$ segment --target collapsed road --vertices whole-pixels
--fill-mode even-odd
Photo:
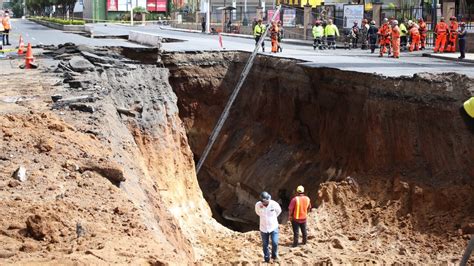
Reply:
[[[330,68],[305,66],[300,60],[258,56],[224,127],[199,175],[195,171],[195,163],[199,158],[249,55],[241,52],[160,52],[156,49],[132,48],[95,48],[69,44],[59,47],[48,47],[39,61],[40,69],[3,74],[0,96],[1,146],[0,213],[0,255],[6,263],[48,262],[181,264],[186,263],[259,263],[261,255],[257,219],[253,209],[261,190],[267,190],[286,208],[294,187],[302,183],[316,206],[309,218],[309,244],[291,249],[291,230],[282,218],[280,258],[283,263],[333,263],[459,263],[473,229],[474,199],[473,133],[470,120],[460,113],[463,101],[471,95],[474,83],[469,77],[457,74],[418,74],[412,77],[390,77]],[[11,176],[22,165],[26,177],[18,180]]]

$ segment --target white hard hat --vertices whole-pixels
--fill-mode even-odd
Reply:
[[[398,21],[397,20],[393,20],[392,22],[394,25],[398,25]]]

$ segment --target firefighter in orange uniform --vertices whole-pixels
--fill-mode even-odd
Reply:
[[[449,36],[447,48],[447,52],[455,52],[456,50],[457,35],[458,27],[458,23],[456,17],[452,16],[450,19],[449,32]]]
[[[441,17],[440,22],[436,25],[434,33],[436,34],[436,41],[434,51],[435,53],[439,51],[441,54],[442,52],[443,54],[446,43],[447,34],[448,30],[448,26],[444,21],[444,17]]]
[[[401,33],[399,28],[398,26],[398,22],[397,20],[393,20],[392,22],[392,26],[391,33],[392,31],[391,40],[393,52],[393,57],[395,58],[399,58],[400,52],[400,37]]]
[[[378,32],[379,37],[380,53],[379,57],[383,57],[383,55],[388,49],[388,54],[389,56],[391,52],[390,49],[391,42],[390,38],[391,34],[391,29],[389,25],[389,22],[387,18],[384,18],[383,23],[380,28]]]
[[[418,51],[420,46],[420,34],[418,28],[416,24],[410,21],[409,24],[409,32],[411,40],[409,51],[411,52],[414,51]]]
[[[418,21],[420,37],[421,50],[424,50],[426,46],[427,30],[428,32],[427,25],[424,21],[423,18],[419,18]]]
[[[276,22],[274,21],[273,23],[272,21],[272,25],[270,29],[271,44],[272,46],[271,52],[273,53],[277,53],[278,51],[278,41],[279,29]]]

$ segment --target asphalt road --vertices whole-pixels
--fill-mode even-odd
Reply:
[[[402,53],[400,60],[386,57],[379,58],[377,53],[371,55],[369,51],[359,49],[347,50],[342,49],[326,51],[316,51],[310,46],[282,43],[283,52],[276,54],[269,53],[271,43],[267,41],[265,54],[273,56],[303,60],[308,67],[328,67],[361,72],[381,74],[387,76],[410,76],[416,73],[425,72],[434,73],[455,72],[474,77],[474,69],[473,64],[425,57],[421,57],[421,52],[411,53]],[[114,24],[90,24],[94,31],[94,35],[102,37],[93,39],[77,34],[64,32],[48,28],[26,20],[14,20],[11,43],[16,44],[20,33],[24,36],[25,43],[30,42],[34,44],[59,44],[67,42],[95,46],[117,46],[140,47],[140,45],[129,42],[123,39],[108,39],[104,37],[118,35],[126,35],[132,30],[155,34],[165,38],[181,40],[178,42],[163,43],[163,49],[167,51],[215,51],[222,50],[219,46],[217,35],[177,31],[156,25],[142,26],[134,26]],[[251,52],[254,48],[254,40],[246,38],[223,36],[224,50],[235,50]]]

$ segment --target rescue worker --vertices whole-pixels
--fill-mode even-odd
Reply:
[[[448,30],[448,26],[444,21],[444,17],[441,17],[440,21],[436,26],[434,32],[436,36],[436,41],[434,51],[436,53],[439,51],[441,54],[442,52],[443,54],[446,43],[447,34]]]
[[[275,201],[271,200],[271,197],[269,193],[264,191],[260,195],[260,201],[257,202],[255,206],[255,211],[259,218],[259,228],[262,240],[262,244],[265,262],[270,262],[270,255],[268,247],[270,238],[272,242],[271,258],[275,261],[278,260],[278,241],[279,233],[278,226],[279,226],[277,217],[279,216],[282,210],[279,204]]]
[[[339,32],[337,26],[333,24],[333,23],[332,19],[329,19],[327,24],[324,30],[324,36],[326,37],[328,45],[328,49],[329,49],[333,48],[335,51],[336,47],[336,37],[339,37]]]
[[[278,51],[281,52],[282,52],[281,42],[283,38],[284,32],[284,31],[281,20],[279,20],[277,24],[278,26],[279,31],[278,34]]]
[[[449,36],[448,43],[446,51],[449,52],[456,52],[456,46],[458,30],[458,23],[456,17],[452,16],[450,19],[449,30]]]
[[[9,36],[11,28],[11,24],[9,15],[9,11],[5,11],[4,14],[4,16],[2,20],[2,24],[4,29],[3,45],[11,45],[9,41]]]
[[[3,21],[3,14],[0,9],[0,50],[3,50],[4,38],[4,29],[2,21]]]
[[[398,26],[398,22],[397,20],[393,20],[392,22],[392,26],[391,30],[392,34],[391,37],[391,41],[393,52],[393,57],[395,58],[399,58],[400,52],[400,40],[401,32],[399,27]]]
[[[466,40],[466,36],[467,32],[465,26],[465,22],[461,22],[459,25],[458,34],[459,45],[460,57],[457,58],[462,59],[466,58],[465,57]]]
[[[389,22],[387,18],[384,18],[383,23],[380,28],[378,32],[379,38],[380,52],[379,57],[383,57],[384,52],[385,54],[387,51],[389,56],[391,53],[390,45],[391,45],[390,37],[391,35],[391,29],[389,25]]]
[[[408,39],[407,40],[408,31],[406,25],[406,21],[404,18],[403,22],[401,22],[399,26],[400,32],[400,40],[401,50],[404,51],[407,49]]]
[[[323,43],[324,29],[321,25],[321,21],[320,20],[316,20],[314,25],[312,29],[312,33],[314,41],[313,44],[313,49],[315,50],[317,47],[319,50],[323,49]]]
[[[304,187],[300,185],[296,190],[297,194],[291,201],[289,207],[289,219],[292,223],[293,235],[293,247],[296,247],[298,244],[299,231],[301,228],[302,234],[302,238],[303,236],[302,243],[303,245],[307,243],[307,213],[311,210],[311,206],[310,199],[304,193]]]
[[[364,50],[368,49],[368,31],[370,27],[368,24],[368,20],[367,19],[363,19],[362,21],[361,32],[361,49]]]
[[[409,30],[411,41],[409,50],[410,52],[414,51],[418,51],[420,46],[420,36],[418,28],[416,24],[412,22],[409,25]]]
[[[375,24],[375,21],[371,20],[370,25],[368,32],[369,46],[372,54],[373,52],[374,54],[376,47],[378,33],[378,29]]]
[[[418,21],[419,30],[420,36],[420,49],[423,50],[426,48],[426,44],[427,34],[428,30],[427,25],[424,21],[423,18],[419,18]]]
[[[272,44],[271,52],[273,53],[277,53],[278,51],[278,39],[279,29],[276,22],[274,21],[271,26],[270,28],[271,46]]]
[[[360,30],[358,26],[358,22],[356,21],[354,21],[353,26],[351,30],[351,38],[352,48],[357,48],[357,44],[358,44]]]
[[[257,23],[254,28],[254,34],[256,45],[257,45],[260,39],[265,32],[266,27],[262,23],[262,19],[259,19]],[[262,51],[265,52],[264,41],[263,39],[261,46],[262,46]]]

